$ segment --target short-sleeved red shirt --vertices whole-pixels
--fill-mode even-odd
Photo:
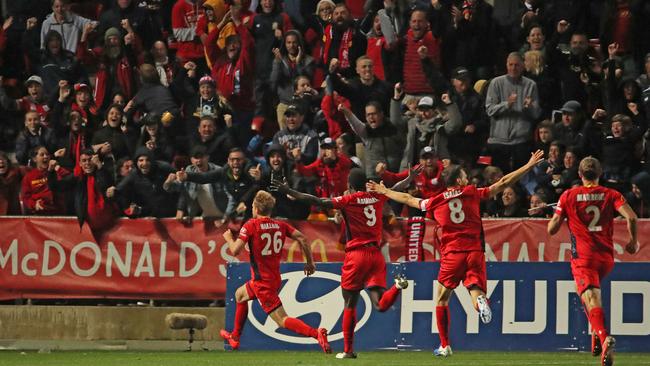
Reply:
[[[279,285],[281,281],[279,268],[282,254],[282,249],[287,237],[292,236],[296,229],[285,222],[279,221],[266,217],[249,219],[241,228],[238,238],[247,243],[250,251],[251,275],[252,279],[256,281],[267,281]]]
[[[625,198],[618,191],[600,186],[589,187],[583,186],[567,190],[561,195],[555,213],[567,218],[571,237],[573,258],[611,260],[613,259],[613,219],[618,209],[626,203]]]
[[[340,209],[345,220],[346,246],[346,250],[353,249],[373,242],[380,246],[383,232],[382,214],[383,206],[387,199],[386,196],[374,193],[364,191],[333,198],[332,201],[334,208]]]
[[[420,201],[420,210],[433,212],[433,216],[442,229],[441,241],[442,245],[441,254],[443,255],[449,252],[457,252],[480,251],[484,250],[483,232],[480,211],[480,200],[489,198],[489,188],[478,188],[472,184],[464,187],[453,187],[431,198]]]

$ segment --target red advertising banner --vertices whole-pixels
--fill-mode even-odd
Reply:
[[[172,219],[155,220],[151,219],[121,220],[109,231],[97,237],[85,225],[81,230],[75,218],[0,217],[0,292],[0,300],[18,298],[130,298],[171,299],[211,299],[224,298],[226,282],[226,266],[228,262],[249,261],[245,251],[236,258],[230,254],[222,234],[225,228],[217,228],[200,220],[184,225]],[[570,244],[568,231],[565,224],[559,234],[551,238],[546,233],[546,220],[484,220],[486,239],[486,256],[488,261],[567,261],[570,257]],[[338,242],[340,226],[328,222],[301,222],[291,222],[309,239],[316,262],[337,262],[343,260],[343,252]],[[644,242],[650,235],[650,221],[640,220],[641,251],[635,255],[626,254],[623,249],[627,236],[624,221],[615,224],[615,257],[617,261],[650,261],[650,249]],[[406,261],[404,254],[408,241],[406,221],[385,228],[385,252],[392,262]],[[435,226],[428,220],[423,246],[426,261],[432,261],[439,257],[434,245]],[[296,242],[291,242],[284,245],[284,259],[288,262],[301,262],[303,258]]]

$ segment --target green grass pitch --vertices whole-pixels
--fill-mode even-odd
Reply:
[[[458,351],[450,358],[436,358],[428,351],[394,351],[360,352],[358,359],[337,360],[334,356],[316,352],[262,351],[248,351],[230,352],[226,351],[186,352],[141,352],[119,351],[54,351],[50,353],[7,351],[0,351],[0,365],[24,366],[61,366],[76,365],[99,366],[164,366],[169,365],[180,366],[223,365],[234,366],[253,365],[257,366],[268,365],[278,366],[283,365],[296,365],[307,366],[344,364],[358,366],[366,365],[370,366],[397,365],[401,366],[442,365],[446,366],[457,365],[469,366],[548,365],[591,365],[596,366],[600,364],[599,359],[586,353],[568,352],[543,353],[535,352],[482,352]],[[615,366],[635,366],[650,365],[650,353],[618,353],[615,359]]]

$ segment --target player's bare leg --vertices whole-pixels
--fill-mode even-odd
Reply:
[[[319,344],[325,353],[331,353],[331,349],[327,339],[327,330],[323,328],[316,329],[308,325],[301,320],[296,318],[289,317],[283,307],[284,306],[280,306],[268,315],[281,327],[285,328],[299,334],[317,339]]]
[[[479,317],[484,324],[491,322],[492,314],[489,302],[484,291],[476,286],[470,286],[469,290],[472,300],[474,307],[479,313]]]
[[[359,297],[360,290],[350,290],[342,289],[342,292],[344,300],[344,305],[343,324],[342,324],[344,339],[344,352],[338,353],[336,356],[337,359],[350,358],[355,358],[358,356],[353,352],[354,331],[356,324],[356,307]]]
[[[237,289],[235,293],[236,306],[234,328],[232,332],[229,332],[224,329],[220,329],[220,336],[225,340],[227,340],[233,350],[237,350],[240,345],[239,339],[248,315],[248,306],[247,302],[251,299],[246,288],[245,284]]]
[[[438,284],[436,290],[436,320],[441,343],[439,347],[434,350],[434,355],[438,356],[447,357],[452,355],[452,351],[449,342],[449,330],[450,318],[449,307],[448,307],[450,298],[454,290],[446,287],[439,283]]]
[[[605,326],[605,319],[602,307],[601,292],[600,288],[590,287],[582,293],[581,298],[588,313],[588,318],[594,333],[600,339],[602,348],[601,357],[601,364],[604,366],[611,366],[614,362],[614,353],[615,341],[614,337],[610,336]]]
[[[385,312],[393,305],[397,298],[401,290],[408,287],[408,281],[403,276],[399,276],[395,278],[395,284],[391,288],[387,290],[382,287],[373,287],[368,289],[368,290],[373,307],[380,312]]]

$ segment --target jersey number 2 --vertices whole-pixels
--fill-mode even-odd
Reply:
[[[598,232],[602,231],[602,227],[599,225],[600,215],[601,217],[600,211],[598,207],[594,205],[589,205],[591,206],[586,207],[585,211],[589,214],[593,215],[591,220],[588,226],[588,230],[591,232]]]
[[[463,208],[461,199],[456,198],[451,200],[450,200],[448,204],[450,211],[450,219],[453,223],[458,224],[462,223],[463,222],[465,218],[465,214],[463,210],[461,209]]]
[[[283,244],[282,239],[282,231],[275,231],[272,237],[270,233],[265,233],[261,234],[260,238],[266,242],[266,243],[261,253],[264,256],[272,255],[274,253],[279,253],[282,248]],[[272,245],[272,250],[270,249]]]

